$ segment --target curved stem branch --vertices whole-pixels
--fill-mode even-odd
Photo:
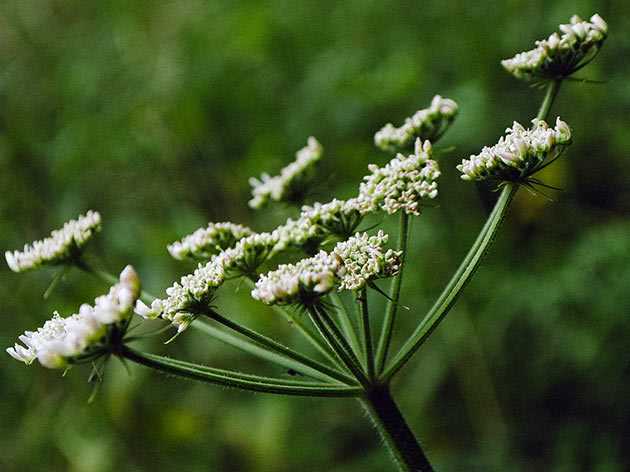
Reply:
[[[287,395],[321,397],[351,397],[359,395],[362,391],[360,387],[340,386],[304,382],[280,380],[267,377],[256,376],[212,368],[182,361],[174,361],[165,357],[137,351],[122,345],[116,354],[131,361],[175,376],[197,380],[208,383],[238,388],[245,390]]]
[[[355,327],[350,317],[347,309],[341,298],[336,291],[332,291],[329,296],[336,309],[341,328],[352,349],[355,354],[360,355],[361,351],[359,340]]]

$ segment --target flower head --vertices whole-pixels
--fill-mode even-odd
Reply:
[[[553,33],[549,38],[537,41],[534,49],[519,53],[513,57],[502,61],[503,68],[519,79],[529,80],[533,78],[555,79],[569,76],[592,60],[603,44],[607,36],[608,30],[607,23],[596,13],[587,21],[582,20],[578,15],[571,17],[569,24],[563,24],[559,27],[561,34]]]
[[[166,298],[153,300],[150,307],[138,300],[135,307],[135,312],[142,317],[149,319],[160,317],[171,322],[180,332],[186,329],[196,316],[206,310],[214,298],[215,292],[223,283],[225,279],[225,274],[220,256],[214,256],[208,263],[199,265],[193,273],[184,276],[170,287],[166,289]]]
[[[204,228],[200,228],[191,234],[186,236],[180,241],[176,241],[168,246],[169,253],[176,259],[181,260],[187,258],[191,258],[201,260],[206,260],[226,249],[233,246],[237,241],[252,234],[252,230],[244,226],[232,223],[226,222],[224,223],[210,223]]]
[[[382,168],[372,164],[368,166],[371,174],[364,177],[363,181],[360,186],[358,198],[366,208],[373,207],[379,207],[391,214],[403,209],[408,214],[420,215],[422,201],[433,199],[437,196],[437,178],[441,175],[436,161],[432,160],[432,147],[429,141],[422,142],[418,137],[415,144],[415,153],[408,156],[399,154]]]
[[[91,210],[84,215],[79,216],[76,220],[71,220],[65,223],[61,229],[54,230],[49,237],[25,245],[22,251],[6,251],[5,256],[8,265],[14,272],[20,272],[36,268],[43,265],[54,265],[66,263],[78,256],[83,248],[95,233],[99,232],[101,228],[101,218],[99,213]]]
[[[390,122],[375,134],[374,139],[375,145],[382,150],[395,152],[407,149],[411,145],[415,138],[419,138],[423,141],[428,140],[435,142],[445,132],[457,115],[458,109],[457,103],[453,100],[436,95],[433,99],[429,108],[419,110],[413,116],[406,118],[404,124],[399,127],[395,127]]]
[[[571,141],[571,132],[569,126],[557,117],[555,128],[550,128],[545,121],[532,119],[533,127],[526,129],[515,121],[512,128],[508,128],[505,136],[500,138],[499,142],[491,147],[484,147],[480,153],[463,160],[456,168],[462,172],[461,179],[466,180],[484,180],[489,178],[512,181],[522,181],[540,169],[541,165],[558,156]]]
[[[303,196],[306,188],[313,175],[313,171],[316,164],[322,157],[323,149],[320,143],[313,137],[308,137],[307,146],[297,151],[295,161],[282,169],[279,175],[273,177],[263,173],[260,179],[251,178],[250,183],[252,190],[252,198],[249,202],[250,207],[256,209],[263,208],[269,201],[300,202]]]
[[[27,331],[19,337],[23,345],[17,344],[6,351],[17,360],[30,364],[36,359],[44,366],[50,368],[62,368],[74,363],[78,363],[92,354],[96,355],[106,350],[110,331],[121,328],[133,312],[134,305],[140,294],[140,282],[137,274],[131,266],[127,266],[120,274],[119,282],[111,288],[108,294],[96,298],[93,306],[86,304],[81,305],[78,313],[64,318],[57,313],[36,331]]]
[[[260,276],[252,293],[252,297],[266,304],[293,304],[297,303],[308,305],[315,303],[324,295],[336,288],[340,290],[356,290],[365,286],[368,282],[377,278],[388,277],[396,274],[400,267],[400,253],[382,248],[387,241],[387,236],[380,231],[377,236],[370,236],[366,233],[357,234],[346,241],[338,243],[331,252],[321,251],[313,257],[301,260],[294,264],[282,264],[275,270]]]

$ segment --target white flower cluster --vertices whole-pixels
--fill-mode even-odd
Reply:
[[[340,290],[356,290],[365,286],[372,279],[394,275],[400,270],[400,253],[390,250],[384,250],[383,246],[387,241],[387,236],[380,231],[377,236],[370,236],[365,233],[356,235],[343,242],[338,243],[330,253],[321,251],[313,257],[301,260],[294,264],[282,264],[275,270],[260,276],[252,293],[252,297],[266,304],[290,304],[299,303],[307,305],[314,303],[322,296],[331,291],[336,287]]]
[[[456,102],[450,99],[436,95],[432,100],[430,107],[416,112],[413,116],[406,118],[404,123],[401,127],[396,127],[390,123],[387,124],[375,134],[374,139],[375,145],[382,150],[395,152],[409,147],[415,138],[419,138],[423,141],[427,139],[434,142],[440,137],[456,117],[458,110],[458,106]]]
[[[321,229],[323,232],[345,238],[349,237],[353,234],[365,215],[371,211],[370,205],[365,205],[359,198],[352,198],[347,200],[334,199],[327,203],[322,204],[317,202],[310,206],[304,206],[302,209],[301,219],[308,221],[310,225]]]
[[[607,36],[608,30],[607,23],[596,13],[590,18],[590,22],[582,20],[579,16],[575,15],[570,19],[570,23],[560,25],[559,29],[562,34],[554,33],[547,38],[536,42],[536,48],[531,50],[519,53],[512,58],[504,60],[501,63],[506,70],[519,79],[529,80],[534,77],[553,79],[568,76],[588,62],[601,47]]]
[[[199,313],[207,309],[214,296],[215,291],[225,281],[225,274],[220,256],[214,256],[208,263],[199,265],[193,273],[184,276],[170,287],[166,289],[167,298],[153,300],[150,307],[138,300],[135,307],[135,312],[144,318],[149,319],[160,317],[171,322],[180,332],[185,330]]]
[[[71,220],[65,223],[61,229],[52,231],[50,237],[25,245],[22,251],[6,251],[5,256],[8,266],[15,272],[20,272],[36,268],[43,265],[51,265],[64,263],[77,256],[84,245],[91,239],[93,235],[101,230],[101,218],[99,213],[91,210],[84,215],[79,216],[76,220]]]
[[[358,234],[336,245],[332,252],[333,257],[340,262],[337,275],[340,281],[339,290],[356,290],[362,288],[371,280],[390,277],[395,275],[400,271],[401,261],[401,251],[385,250],[383,246],[387,243],[389,237],[380,230],[376,235],[370,236],[366,233]]]
[[[423,143],[418,137],[415,143],[415,150],[414,154],[407,156],[399,154],[382,168],[372,164],[368,165],[371,175],[365,176],[360,186],[358,199],[367,207],[380,207],[391,215],[401,209],[407,213],[416,215],[420,214],[422,200],[433,199],[437,196],[437,178],[441,175],[436,161],[432,160],[432,146],[428,140]]]
[[[252,194],[253,198],[249,201],[249,207],[256,209],[261,208],[271,200],[278,202],[280,201],[291,202],[299,199],[298,197],[304,193],[305,186],[312,177],[313,170],[315,165],[321,158],[323,153],[323,149],[320,143],[313,137],[308,138],[307,146],[301,149],[297,152],[295,161],[282,169],[279,175],[272,177],[265,173],[261,176],[260,180],[252,177],[249,181],[252,188]]]
[[[40,328],[33,332],[28,330],[18,338],[24,345],[17,344],[6,350],[12,357],[19,361],[30,364],[36,359],[44,366],[50,368],[62,368],[75,361],[80,361],[79,356],[87,355],[104,346],[103,341],[109,330],[114,324],[127,320],[132,314],[134,305],[140,294],[140,282],[137,274],[131,266],[127,266],[121,273],[119,282],[111,288],[108,294],[96,298],[93,306],[84,303],[79,309],[79,313],[63,318],[57,313]]]
[[[179,260],[187,258],[206,260],[224,250],[234,245],[239,240],[250,235],[254,232],[245,226],[227,222],[221,223],[209,223],[207,227],[198,229],[191,234],[186,236],[180,241],[176,241],[168,246],[168,250],[172,257]]]
[[[490,178],[502,180],[518,181],[526,178],[538,170],[545,160],[555,158],[571,141],[571,130],[566,123],[557,118],[555,128],[550,128],[545,121],[534,119],[532,128],[526,129],[516,121],[511,128],[507,128],[505,137],[501,137],[498,143],[491,147],[484,147],[478,155],[473,155],[468,159],[464,159],[457,169],[462,172],[461,179],[466,180],[482,180]]]

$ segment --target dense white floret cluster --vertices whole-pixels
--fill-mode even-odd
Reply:
[[[308,305],[314,303],[322,296],[336,288],[340,290],[356,290],[365,286],[371,280],[394,275],[400,270],[400,253],[383,248],[388,238],[380,231],[378,235],[370,236],[366,233],[356,235],[343,242],[338,243],[330,253],[321,251],[313,257],[301,260],[294,264],[282,264],[275,270],[260,276],[252,293],[252,297],[267,304],[278,304],[282,305],[298,303]]]
[[[200,228],[191,234],[186,236],[180,241],[176,241],[168,246],[168,252],[176,259],[181,260],[188,258],[207,260],[214,255],[234,245],[239,240],[250,235],[254,232],[245,226],[228,222],[221,223],[210,223],[204,228]]]
[[[339,237],[346,238],[353,234],[365,215],[370,212],[371,208],[367,205],[363,204],[359,198],[352,198],[347,200],[334,199],[324,204],[317,202],[310,206],[304,206],[302,209],[301,218],[325,232]]]
[[[570,23],[560,25],[560,34],[554,32],[549,38],[537,41],[534,49],[519,53],[512,58],[502,61],[503,68],[519,79],[529,80],[533,77],[551,79],[560,78],[568,76],[590,61],[603,44],[607,36],[608,30],[607,23],[596,13],[587,21],[582,20],[579,16],[575,15],[570,19]]]
[[[436,95],[432,100],[430,107],[416,112],[413,116],[406,118],[404,123],[401,127],[396,127],[390,123],[387,124],[375,134],[374,139],[375,145],[382,150],[395,152],[408,148],[413,143],[414,139],[419,138],[423,141],[428,140],[435,142],[446,130],[455,118],[458,111],[458,106],[456,102],[450,99]]]
[[[379,207],[390,214],[402,210],[409,214],[420,215],[422,201],[433,199],[438,195],[437,179],[440,175],[439,167],[436,161],[432,160],[432,147],[429,140],[423,142],[418,138],[415,143],[415,153],[408,156],[399,154],[382,168],[372,164],[368,166],[371,174],[364,177],[363,181],[360,186],[358,199],[367,207]]]
[[[571,141],[571,130],[565,122],[557,118],[555,128],[550,128],[545,121],[532,119],[533,127],[526,129],[516,121],[511,128],[507,128],[505,136],[500,138],[499,142],[491,147],[484,147],[478,155],[473,155],[468,159],[463,159],[461,164],[457,166],[463,180],[481,180],[492,178],[500,180],[521,181],[540,169],[541,165],[556,157]]]
[[[54,230],[48,238],[25,245],[22,251],[6,251],[5,256],[8,266],[15,272],[20,272],[36,268],[43,265],[52,265],[65,263],[79,255],[81,250],[94,234],[101,230],[101,218],[99,213],[91,210],[84,215],[79,216],[76,220],[71,220],[65,223],[61,229]]]
[[[217,256],[226,274],[239,276],[243,275],[248,276],[254,275],[260,266],[274,255],[285,247],[285,242],[281,240],[278,230],[270,233],[255,233],[238,241],[235,246],[227,249]]]
[[[135,313],[147,319],[153,319],[159,317],[169,321],[177,328],[178,332],[185,330],[197,315],[207,310],[214,297],[216,289],[221,286],[225,279],[225,274],[220,256],[214,256],[208,263],[199,265],[193,273],[184,276],[170,287],[166,289],[167,298],[153,300],[150,307],[138,300],[135,307]]]
[[[249,181],[252,188],[252,198],[249,202],[250,208],[260,209],[270,201],[299,202],[307,186],[313,175],[315,165],[322,157],[323,149],[320,143],[313,137],[308,137],[307,146],[297,151],[295,161],[282,169],[279,175],[272,177],[265,173],[259,179],[251,177]]]
[[[79,309],[79,313],[63,318],[57,313],[36,331],[27,331],[18,338],[23,343],[7,349],[8,353],[17,360],[30,364],[36,359],[44,366],[50,368],[63,368],[74,362],[81,362],[81,357],[85,357],[106,347],[108,330],[117,323],[126,321],[132,314],[134,305],[140,294],[140,282],[137,274],[130,265],[121,272],[119,282],[111,288],[108,294],[96,298],[93,306],[84,303]]]

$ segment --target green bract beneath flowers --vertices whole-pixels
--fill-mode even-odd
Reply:
[[[310,305],[317,302],[319,298],[336,288],[340,290],[357,290],[363,287],[370,281],[378,278],[394,276],[400,269],[400,253],[383,247],[389,237],[380,231],[376,236],[370,236],[366,233],[356,235],[343,242],[338,243],[330,253],[321,251],[313,257],[301,260],[294,264],[282,264],[275,270],[260,276],[252,293],[252,297],[266,304],[277,304],[281,305],[294,304]]]
[[[95,298],[94,307],[87,304],[80,305],[79,313],[63,318],[57,313],[35,332],[27,331],[19,338],[23,345],[17,344],[13,347],[6,349],[8,353],[17,360],[30,364],[36,359],[44,366],[50,368],[63,368],[76,363],[89,362],[107,351],[109,338],[112,330],[122,329],[133,312],[134,305],[140,294],[140,281],[132,266],[127,266],[120,274],[119,283],[110,288],[109,294]]]
[[[312,178],[315,165],[322,157],[323,149],[320,143],[313,137],[308,137],[307,146],[297,151],[295,161],[282,169],[279,175],[272,177],[265,173],[261,176],[260,180],[255,178],[249,178],[253,197],[249,202],[250,208],[259,209],[266,205],[269,201],[297,203],[301,202],[308,184]]]
[[[562,34],[554,33],[547,39],[536,41],[536,48],[518,54],[511,58],[502,61],[503,68],[519,79],[529,80],[533,78],[550,79],[558,79],[569,76],[592,60],[603,44],[607,36],[608,30],[607,23],[596,13],[590,18],[590,22],[584,21],[577,15],[572,16],[569,24],[562,24],[559,28]]]
[[[8,265],[14,272],[20,272],[36,268],[43,265],[55,265],[67,263],[78,257],[85,246],[95,233],[99,232],[101,228],[101,218],[99,213],[91,210],[84,215],[79,216],[76,220],[71,220],[65,223],[61,229],[52,231],[50,237],[25,245],[23,251],[6,251],[5,256]]]
[[[224,223],[209,223],[206,228],[200,228],[191,234],[186,236],[180,241],[174,242],[168,246],[168,252],[176,259],[181,260],[188,258],[207,260],[214,255],[232,246],[239,240],[252,234],[252,230],[244,226],[232,223],[226,222]]]
[[[399,154],[384,167],[379,167],[373,164],[368,165],[371,175],[365,176],[360,186],[358,199],[364,208],[380,208],[390,214],[401,210],[409,214],[420,215],[422,201],[433,199],[438,195],[437,179],[440,175],[438,163],[432,159],[432,147],[430,142],[417,139],[415,143],[415,153],[408,156]]]
[[[516,121],[511,128],[506,129],[506,136],[501,138],[497,144],[491,147],[484,147],[478,155],[473,155],[468,159],[464,159],[457,169],[462,172],[461,179],[466,180],[478,180],[493,179],[504,181],[524,182],[530,176],[551,160],[557,157],[571,141],[571,130],[566,123],[557,118],[555,128],[550,128],[545,121],[534,119],[532,129],[526,129]]]
[[[435,143],[442,135],[450,125],[457,115],[458,109],[457,103],[453,100],[436,95],[432,100],[430,107],[416,112],[413,116],[406,118],[404,124],[397,128],[393,124],[389,123],[376,133],[374,137],[374,142],[377,147],[383,150],[392,152],[401,151],[410,147],[415,138],[419,138],[423,141],[428,140]]]

